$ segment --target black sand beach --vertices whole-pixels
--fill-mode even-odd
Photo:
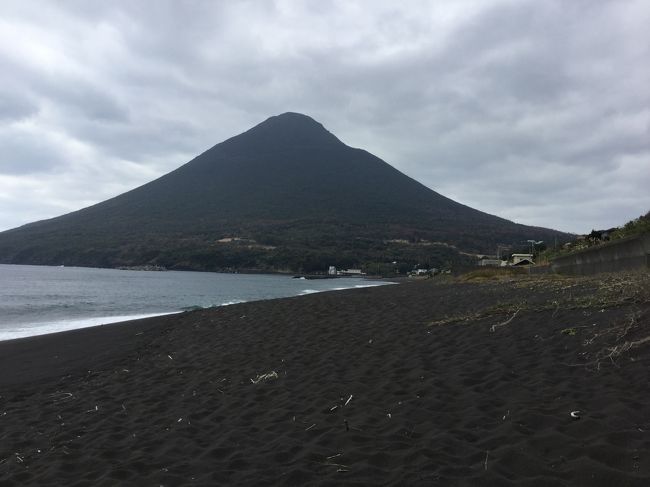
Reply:
[[[480,282],[420,282],[250,303],[0,343],[0,486],[40,485],[99,486],[129,485],[405,485],[650,486],[650,311],[648,274],[577,279],[552,277]]]

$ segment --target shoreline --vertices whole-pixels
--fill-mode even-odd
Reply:
[[[90,327],[103,326],[111,323],[134,320],[146,317],[159,316],[199,309],[207,309],[239,303],[336,290],[394,284],[387,280],[350,278],[339,281],[309,285],[310,280],[303,280],[304,284],[293,284],[283,288],[284,284],[280,283],[281,291],[275,291],[264,284],[271,274],[249,275],[242,278],[245,286],[237,292],[239,278],[233,277],[234,287],[228,287],[227,281],[220,282],[219,287],[205,291],[214,294],[212,298],[199,295],[195,300],[190,294],[174,303],[156,300],[158,296],[155,292],[151,294],[153,301],[128,301],[128,315],[118,308],[120,301],[104,302],[101,296],[105,295],[103,287],[87,296],[85,306],[76,306],[76,298],[72,295],[64,295],[71,308],[68,317],[59,312],[48,313],[48,308],[41,305],[38,297],[34,296],[35,304],[27,313],[15,316],[15,320],[10,319],[11,314],[0,322],[0,342],[32,336],[37,336]],[[55,282],[66,279],[66,274],[61,277],[55,267],[53,273],[46,265],[42,272]],[[192,276],[185,275],[165,279],[175,282],[187,282],[191,285],[196,279]],[[261,284],[255,292],[249,291],[252,287],[245,288],[247,280],[260,279]],[[109,274],[103,273],[107,269],[89,268],[76,268],[100,275],[100,280]],[[288,274],[280,278],[275,276],[278,280],[290,282]],[[19,299],[21,289],[13,291]],[[17,273],[7,270],[9,277]],[[108,293],[115,292],[108,286]],[[8,309],[11,313],[11,298]],[[82,282],[77,275],[76,280]],[[135,292],[140,292],[136,286]],[[27,296],[21,300],[25,302]],[[235,290],[229,292],[225,289]]]
[[[650,359],[650,303],[645,282],[616,276],[603,279],[532,278],[481,283],[420,281],[404,286],[381,286],[246,303],[36,337],[0,342],[0,421],[4,421],[0,446],[0,483],[10,486],[51,484],[120,485],[475,485],[644,486],[650,482],[650,393],[644,380]],[[579,410],[579,420],[569,414]]]
[[[90,269],[113,270],[139,272],[188,272],[205,273],[228,274],[258,275],[287,276],[304,276],[318,279],[325,278],[359,278],[372,280],[391,279],[391,277],[376,275],[345,275],[329,276],[325,273],[317,274],[302,274],[298,272],[286,271],[258,270],[260,269],[205,270],[186,268],[168,268],[160,266],[150,265],[123,266],[113,267],[95,267],[72,265],[27,264],[9,263],[4,263],[0,262],[0,265],[13,266],[21,266],[78,269]],[[402,278],[405,276],[397,276],[394,278]]]

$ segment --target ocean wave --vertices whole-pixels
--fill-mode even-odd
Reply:
[[[219,306],[226,306],[235,304],[239,304],[247,302],[246,300],[242,300],[234,299],[235,300],[231,300],[220,303]]]
[[[204,306],[198,305],[192,305],[190,306],[183,307],[182,306],[181,311],[185,312],[190,311],[195,311],[209,308]]]
[[[322,290],[308,289],[303,289],[299,294],[300,296],[317,293],[325,291],[327,291],[327,289]]]
[[[48,334],[104,325],[108,324],[178,313],[176,312],[169,312],[165,313],[155,313],[128,315],[95,317],[80,319],[55,321],[49,322],[25,324],[21,324],[17,326],[7,327],[0,329],[0,341],[10,340],[15,339]]]

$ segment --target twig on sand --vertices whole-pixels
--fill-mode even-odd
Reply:
[[[344,406],[347,406],[349,404],[353,397],[353,395],[351,394],[345,403]]]
[[[304,430],[307,431],[308,431],[316,426],[316,423],[315,423],[311,425]]]
[[[66,401],[74,398],[73,394],[68,392],[57,392],[49,395],[50,398],[56,403],[60,402],[64,402]]]
[[[486,450],[486,454],[484,464],[484,468],[486,472],[488,468],[488,464],[489,450]]]
[[[614,366],[618,367],[617,359],[620,359],[625,353],[642,346],[650,343],[650,335],[634,340],[627,339],[633,329],[637,328],[638,320],[642,314],[638,311],[628,315],[628,320],[624,323],[615,325],[601,331],[596,332],[590,337],[583,341],[583,346],[585,347],[594,345],[613,335],[616,342],[610,346],[602,346],[596,353],[584,352],[580,355],[584,356],[587,362],[580,364],[563,364],[569,366],[586,366],[593,367],[599,372],[603,361],[609,360]]]
[[[276,371],[271,371],[271,372],[263,374],[257,376],[256,379],[250,379],[253,384],[257,384],[260,382],[269,380],[274,379],[278,379],[278,375]]]
[[[604,350],[610,353],[605,353],[602,358],[609,358],[613,365],[617,365],[614,359],[617,358],[624,353],[645,343],[650,342],[650,336],[647,336],[641,339],[633,341],[626,341],[613,347],[609,347]],[[600,364],[598,359],[598,369]]]
[[[490,331],[493,332],[498,328],[504,326],[508,325],[517,315],[521,309],[522,308],[518,308],[515,312],[509,319],[505,321],[491,326]]]
[[[560,304],[559,301],[556,300],[551,303],[554,304],[555,304],[555,309],[552,314],[552,318],[554,318],[558,312],[560,308]]]
[[[337,472],[348,472],[349,470],[349,466],[347,465],[342,464],[333,462],[332,460],[336,458],[340,457],[344,454],[342,453],[338,453],[327,457],[326,458],[324,463],[318,462],[318,463],[326,466],[337,467]]]

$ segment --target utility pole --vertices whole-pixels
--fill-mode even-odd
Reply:
[[[534,251],[535,245],[539,245],[543,243],[543,241],[529,240],[526,241],[531,244],[531,254],[533,257],[534,259]]]

